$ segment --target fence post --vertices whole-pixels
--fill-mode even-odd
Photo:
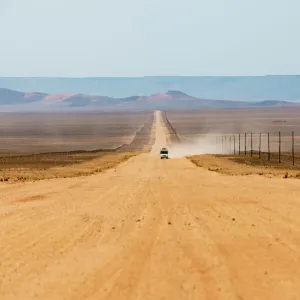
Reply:
[[[251,158],[253,153],[252,147],[253,149],[252,136],[252,131],[251,134],[251,148],[250,153],[251,151]]]
[[[259,159],[261,159],[261,133],[259,133]]]
[[[240,132],[239,135],[239,156],[241,154],[240,149]]]
[[[245,135],[245,146],[244,144],[245,148],[245,157],[246,155],[247,150],[246,143],[246,132]]]
[[[270,136],[268,131],[268,159],[270,162]]]
[[[278,160],[279,158],[279,163],[281,163],[281,133],[279,130],[279,155]]]
[[[221,151],[223,155],[224,142],[224,137],[222,135],[222,146]]]
[[[236,143],[235,134],[233,135],[234,141],[234,156],[236,153]]]
[[[292,131],[292,153],[293,167],[295,163],[294,146],[294,131]]]
[[[230,155],[232,151],[232,145],[231,136],[230,134],[229,141],[229,145]]]

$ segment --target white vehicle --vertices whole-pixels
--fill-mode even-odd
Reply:
[[[168,159],[169,157],[168,156],[168,152],[167,148],[162,148],[160,152],[160,157],[161,159],[165,158]]]

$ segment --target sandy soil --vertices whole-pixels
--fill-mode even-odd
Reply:
[[[161,124],[160,112],[156,113],[156,141],[152,152],[133,157],[115,169],[86,177],[48,180],[31,183],[0,184],[0,300],[23,299],[79,299],[139,299],[181,299],[223,299],[260,299],[265,300],[300,299],[300,188],[298,180],[255,176],[228,176],[197,167],[185,158],[160,160],[158,150],[166,144],[165,131]]]

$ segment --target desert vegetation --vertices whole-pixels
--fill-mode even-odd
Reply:
[[[52,114],[48,113],[2,114],[0,137],[1,142],[0,157],[0,181],[7,181],[12,182],[88,175],[111,168],[133,156],[149,150],[153,141],[153,116],[152,112],[140,112],[116,113],[88,113]]]

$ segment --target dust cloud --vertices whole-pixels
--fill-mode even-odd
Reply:
[[[169,146],[169,157],[172,158],[179,158],[187,156],[197,155],[204,154],[229,154],[230,151],[226,150],[227,149],[222,148],[222,145],[217,143],[216,140],[216,136],[210,136],[204,135],[204,136],[196,138],[196,139],[190,141],[182,142],[179,144]]]

